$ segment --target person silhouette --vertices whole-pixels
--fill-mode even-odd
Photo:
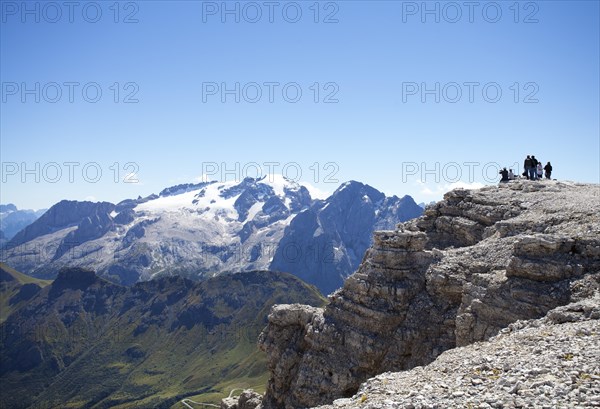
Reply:
[[[529,176],[530,180],[536,180],[537,178],[537,166],[538,162],[534,155],[531,155],[531,165],[529,169]]]
[[[531,174],[532,176],[531,169],[533,167],[533,163],[530,155],[527,155],[526,159],[524,161],[524,175],[525,175],[527,179],[531,179]]]
[[[548,161],[544,168],[545,172],[545,175],[546,179],[550,179],[551,177],[552,170],[552,166],[550,162]]]

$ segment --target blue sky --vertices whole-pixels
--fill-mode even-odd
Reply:
[[[437,200],[451,186],[489,184],[496,180],[497,166],[520,167],[527,153],[554,164],[554,178],[600,183],[599,1],[476,2],[472,9],[463,2],[343,1],[256,2],[188,1],[74,2],[71,10],[62,2],[2,1],[0,38],[2,203],[11,202],[22,208],[46,208],[62,199],[117,201],[158,192],[169,185],[196,181],[206,172],[211,179],[230,179],[255,175],[254,164],[308,182],[323,191],[332,191],[345,180],[360,180],[392,195],[410,194],[418,201]]]

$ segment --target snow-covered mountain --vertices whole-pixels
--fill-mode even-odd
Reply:
[[[197,280],[223,273],[267,269],[291,272],[328,291],[332,282],[340,282],[339,277],[349,275],[360,261],[374,228],[390,228],[404,219],[420,215],[420,209],[411,198],[386,198],[383,193],[357,182],[349,182],[324,201],[313,199],[308,188],[277,175],[259,179],[247,178],[239,182],[212,182],[172,186],[155,195],[123,201],[118,204],[65,201],[57,203],[36,221],[13,237],[2,252],[2,260],[21,271],[42,278],[52,278],[62,266],[92,268],[100,275],[117,282],[128,284],[167,274],[178,274]],[[325,280],[329,286],[322,287],[323,280],[310,280],[315,274],[305,270],[315,268],[315,264],[295,265],[279,247],[285,234],[289,235],[284,242],[296,241],[299,246],[312,246],[311,235],[318,236],[312,227],[302,228],[303,221],[316,212],[320,213],[319,231],[339,244],[335,272],[337,280]],[[411,211],[398,212],[399,201]],[[330,274],[330,268],[318,269],[318,273]],[[300,238],[298,231],[309,232]],[[365,196],[370,204],[362,206]]]

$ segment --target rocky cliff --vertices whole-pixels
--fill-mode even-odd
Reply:
[[[368,249],[358,270],[346,280],[343,288],[332,294],[325,309],[298,305],[280,305],[274,307],[259,341],[261,348],[267,352],[271,376],[263,403],[265,408],[290,408],[311,407],[354,395],[365,380],[382,372],[405,370],[430,363],[444,351],[491,338],[515,321],[540,318],[557,307],[592,298],[600,287],[600,191],[599,186],[547,181],[541,182],[524,181],[472,191],[456,190],[448,193],[442,201],[428,208],[423,217],[400,225],[395,231],[382,231],[374,233],[374,244]]]
[[[419,408],[581,408],[600,407],[600,297],[596,297],[553,309],[543,319],[515,322],[487,342],[480,342],[443,352],[431,365],[419,367],[403,372],[381,374],[365,382],[354,397],[338,399],[330,406],[321,409],[347,408],[366,409]]]

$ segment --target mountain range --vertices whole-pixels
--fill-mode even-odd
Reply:
[[[92,271],[79,268],[61,269],[53,282],[40,281],[24,275],[0,263],[0,296],[2,311],[7,305],[11,308],[0,327],[0,408],[172,408],[182,398],[189,397],[206,402],[218,402],[231,388],[264,387],[267,378],[266,357],[257,347],[256,340],[258,334],[265,325],[269,309],[276,303],[301,302],[317,306],[323,305],[324,300],[317,290],[289,274],[259,271],[223,275],[198,282],[177,276],[157,278],[128,287],[115,284],[98,277]]]
[[[126,285],[167,275],[180,275],[196,280],[238,271],[266,270],[289,272],[316,286],[326,294],[340,287],[344,279],[357,268],[365,251],[372,242],[372,232],[376,229],[393,229],[398,223],[420,216],[423,210],[410,196],[390,197],[367,185],[353,181],[344,183],[325,200],[314,199],[307,187],[280,176],[246,178],[241,181],[213,182],[177,185],[144,198],[125,200],[119,203],[60,201],[4,244],[1,260],[21,272],[42,279],[52,279],[60,269],[67,266],[91,269],[112,282]]]

